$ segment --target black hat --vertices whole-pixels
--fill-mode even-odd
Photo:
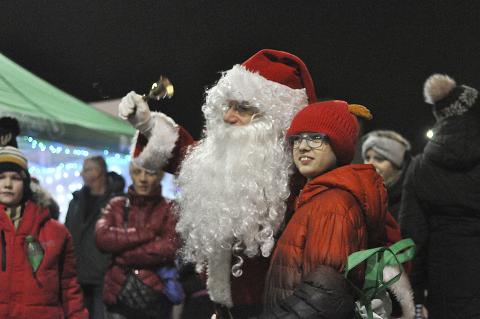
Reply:
[[[18,121],[14,118],[8,117],[2,117],[0,120],[0,145],[1,147],[5,146],[9,146],[18,147],[17,143],[16,138],[20,133],[20,129]]]
[[[9,146],[0,147],[0,174],[8,171],[12,171],[16,172],[20,174],[24,182],[24,192],[22,202],[27,200],[31,198],[31,194],[30,183],[31,179],[30,175],[28,171],[28,163],[27,159],[24,155],[18,148],[7,145]]]
[[[426,81],[424,85],[424,92],[425,102],[433,105],[433,112],[436,119],[439,120],[448,117],[462,115],[473,107],[477,103],[478,91],[474,88],[464,85],[457,85],[455,81],[447,75],[439,74],[432,74]]]

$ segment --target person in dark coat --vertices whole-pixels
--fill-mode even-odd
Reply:
[[[116,182],[113,178],[108,176],[105,160],[100,156],[93,156],[85,158],[81,175],[84,181],[84,187],[78,191],[74,192],[72,201],[70,202],[66,218],[65,224],[71,233],[73,238],[78,271],[78,279],[84,292],[86,305],[89,310],[91,318],[98,319],[103,318],[104,308],[102,301],[102,290],[103,280],[110,258],[108,254],[100,252],[95,243],[95,225],[97,221],[101,216],[102,210],[112,197],[123,194],[123,189],[121,183]]]
[[[425,102],[433,105],[432,109],[436,120],[433,130],[433,136],[426,145],[422,153],[413,159],[406,174],[399,218],[403,235],[412,238],[417,246],[417,255],[413,261],[412,282],[415,293],[415,302],[420,305],[425,305],[424,316],[428,310],[428,318],[480,318],[480,290],[478,286],[480,278],[480,109],[477,89],[464,85],[457,85],[453,79],[446,75],[434,74],[426,80],[424,87]]]
[[[30,185],[27,160],[17,148],[10,146],[0,147],[0,266],[0,318],[21,319],[28,319],[32,318],[41,319],[61,318],[72,319],[88,319],[88,313],[84,306],[82,292],[76,277],[75,260],[71,235],[63,225],[52,219],[48,208],[34,201]]]
[[[362,139],[362,157],[365,164],[372,164],[383,179],[388,192],[388,210],[398,222],[398,212],[400,205],[402,187],[405,173],[410,161],[410,151],[411,147],[409,142],[402,136],[398,133],[390,130],[375,130],[365,135]]]
[[[382,176],[388,195],[388,210],[398,222],[398,213],[400,206],[404,177],[411,159],[410,151],[411,147],[409,142],[397,132],[389,130],[375,130],[365,135],[362,139],[361,153],[364,163],[373,165],[378,173]],[[392,300],[392,315],[394,318],[401,317],[403,312],[400,304],[393,293]],[[411,288],[408,277],[402,273],[402,280]]]

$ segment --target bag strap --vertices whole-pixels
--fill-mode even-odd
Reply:
[[[348,257],[344,275],[347,279],[349,272],[364,262],[366,262],[365,278],[364,282],[363,289],[360,289],[354,285],[352,285],[356,291],[359,297],[360,303],[364,305],[367,312],[368,319],[373,319],[373,313],[371,307],[371,300],[380,293],[384,291],[399,279],[403,270],[402,262],[403,263],[412,259],[415,253],[415,245],[412,239],[404,239],[388,247],[379,247],[360,251],[353,253]],[[387,282],[383,281],[383,269],[388,265],[398,265],[400,269],[399,273]]]
[[[125,229],[129,228],[128,227],[128,219],[130,207],[130,202],[129,198],[126,198],[125,203],[123,209],[123,224]]]

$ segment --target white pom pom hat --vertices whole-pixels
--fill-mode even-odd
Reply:
[[[458,85],[453,78],[443,74],[432,74],[426,81],[424,85],[424,92],[425,102],[433,105],[433,113],[437,120],[453,116],[458,116],[463,114],[473,107],[477,103],[478,91],[474,88],[464,85]]]

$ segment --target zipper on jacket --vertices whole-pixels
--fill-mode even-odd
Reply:
[[[6,270],[6,245],[5,234],[4,230],[1,230],[1,237],[2,255],[2,272],[5,272]]]

